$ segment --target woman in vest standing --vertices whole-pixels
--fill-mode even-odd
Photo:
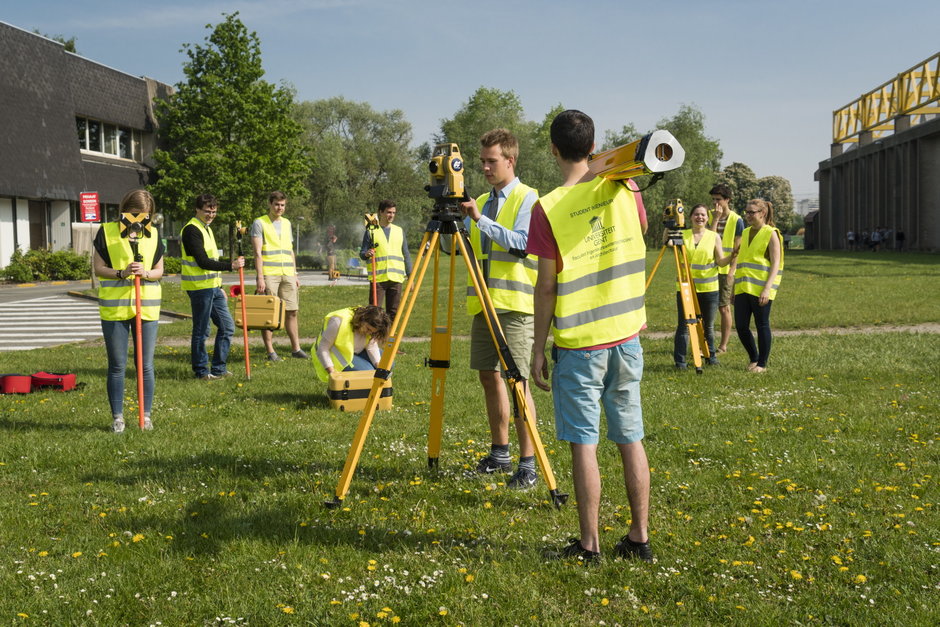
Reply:
[[[125,426],[123,415],[124,381],[128,355],[129,338],[134,336],[135,350],[142,350],[144,394],[144,430],[152,429],[151,414],[155,380],[153,360],[161,302],[160,280],[163,274],[163,245],[155,230],[145,231],[138,239],[138,251],[144,260],[136,262],[129,237],[122,237],[120,220],[103,224],[96,235],[93,256],[94,271],[100,282],[98,294],[102,327],[108,358],[107,390],[112,416],[112,431],[122,433]],[[146,190],[133,190],[125,195],[120,205],[120,214],[152,214],[155,209],[154,199]],[[141,291],[142,347],[136,346],[135,322],[136,312],[134,276],[140,277]]]
[[[755,199],[748,202],[745,212],[745,219],[748,225],[742,236],[738,256],[732,268],[735,273],[734,317],[738,336],[749,356],[748,371],[761,373],[766,370],[771,348],[772,336],[769,319],[772,303],[776,296],[783,270],[783,254],[782,237],[774,225],[771,203],[761,199]],[[750,328],[750,321],[753,316],[757,332],[757,346]]]
[[[683,231],[684,245],[691,269],[691,276],[702,317],[702,321],[710,357],[706,362],[711,365],[718,365],[714,339],[714,321],[718,310],[719,296],[719,268],[730,264],[737,253],[733,251],[727,256],[723,256],[722,243],[715,231],[708,229],[708,211],[706,205],[698,204],[691,210],[690,217],[692,228]],[[686,356],[689,338],[688,326],[683,310],[681,293],[677,292],[678,321],[674,341],[674,362],[677,369],[687,369]]]
[[[391,325],[391,319],[382,308],[370,305],[361,307],[341,309],[327,314],[324,318],[323,328],[314,346],[315,360],[314,364],[319,378],[324,382],[329,381],[329,376],[334,370],[343,371],[374,370],[380,362],[381,352],[380,344],[386,341]]]

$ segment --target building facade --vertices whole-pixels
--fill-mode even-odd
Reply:
[[[66,51],[62,44],[0,21],[0,267],[7,265],[14,250],[88,248],[76,245],[83,231],[78,198],[82,192],[98,192],[100,219],[105,220],[116,217],[118,203],[127,191],[152,184],[156,121],[153,108],[154,98],[167,98],[173,87],[151,79],[133,76]]]

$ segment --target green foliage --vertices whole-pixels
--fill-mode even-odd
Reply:
[[[17,249],[11,256],[10,264],[0,272],[6,279],[15,282],[45,281],[56,280],[80,280],[89,278],[91,272],[90,259],[87,253],[80,255],[68,250],[63,250],[54,252],[44,249],[34,249],[24,253]]]
[[[558,171],[550,151],[549,127],[554,116],[563,109],[560,105],[551,110],[540,123],[526,120],[520,98],[512,91],[502,91],[494,88],[480,87],[450,119],[442,120],[440,132],[435,139],[438,143],[455,142],[459,145],[466,164],[465,175],[465,185],[471,196],[478,196],[490,190],[479,166],[480,138],[484,133],[495,128],[505,128],[513,132],[519,142],[520,155],[516,165],[516,173],[522,181],[544,193],[551,191],[559,182]]]
[[[748,201],[760,197],[760,187],[754,172],[748,165],[738,162],[734,162],[723,169],[718,175],[716,182],[728,185],[732,192],[731,209],[741,215]]]
[[[165,255],[163,259],[164,263],[164,275],[176,274],[180,274],[182,266],[182,259],[178,257],[173,257]]]
[[[775,225],[784,233],[790,232],[795,227],[802,226],[793,212],[793,199],[791,186],[788,180],[779,176],[768,176],[758,180],[759,197],[772,203]]]
[[[183,45],[188,58],[183,68],[187,81],[177,84],[175,93],[167,100],[156,103],[160,139],[165,148],[154,152],[159,179],[151,188],[160,206],[172,217],[184,221],[190,217],[194,198],[201,193],[211,193],[218,197],[226,220],[248,222],[267,210],[267,193],[276,189],[301,201],[307,194],[304,184],[312,164],[300,141],[301,128],[291,117],[293,94],[286,86],[277,87],[264,80],[259,39],[254,32],[249,33],[235,12],[213,28],[204,45]]]
[[[293,109],[293,117],[303,129],[303,143],[317,161],[306,180],[309,191],[313,221],[320,226],[334,225],[340,242],[358,244],[363,236],[363,213],[376,211],[379,201],[388,198],[396,201],[398,211],[396,222],[405,228],[409,236],[414,237],[419,222],[423,226],[429,202],[423,188],[426,183],[424,173],[419,171],[417,154],[409,146],[412,136],[411,126],[400,110],[377,112],[367,103],[358,103],[338,97],[331,99],[298,103]]]

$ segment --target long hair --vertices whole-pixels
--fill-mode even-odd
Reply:
[[[123,198],[120,204],[120,213],[155,213],[155,202],[153,196],[146,190],[138,189],[129,191]]]

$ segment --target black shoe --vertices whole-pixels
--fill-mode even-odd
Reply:
[[[537,483],[538,477],[537,473],[533,470],[519,467],[506,484],[508,488],[523,490],[533,487]]]
[[[599,552],[589,551],[582,546],[578,538],[569,538],[568,545],[558,550],[549,550],[544,552],[545,559],[575,559],[582,563],[589,564],[600,562],[601,556]]]
[[[512,466],[511,462],[498,462],[490,455],[486,455],[478,464],[476,470],[478,473],[485,474],[492,474],[497,472],[508,473],[512,470]]]
[[[626,534],[615,546],[615,550],[618,556],[624,559],[639,559],[646,562],[653,563],[653,555],[649,541],[642,543],[633,542]]]

